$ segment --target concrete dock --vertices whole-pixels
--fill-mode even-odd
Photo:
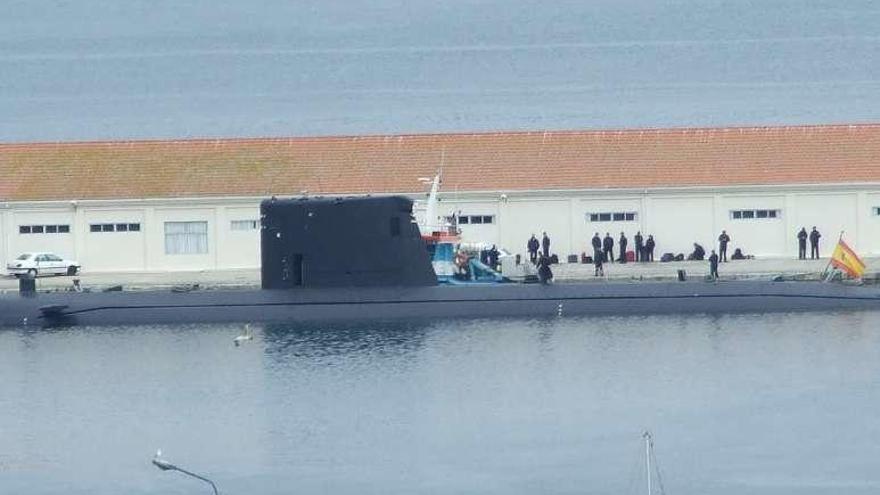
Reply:
[[[165,272],[105,272],[91,273],[86,270],[76,276],[50,276],[37,278],[37,289],[41,291],[62,291],[72,287],[73,278],[80,279],[82,287],[92,290],[102,290],[119,284],[126,290],[161,290],[179,286],[198,284],[200,290],[257,288],[260,284],[260,274],[258,269],[239,269],[234,270],[181,271]],[[605,277],[595,277],[593,264],[559,264],[552,267],[556,283],[622,281],[668,281],[677,279],[679,270],[684,270],[689,279],[701,279],[709,275],[708,261],[683,261],[663,263],[657,262],[647,263],[605,264]],[[765,280],[780,276],[790,279],[817,280],[828,263],[828,258],[817,260],[805,260],[771,258],[730,261],[719,265],[720,280]],[[880,258],[865,258],[868,269],[865,280],[877,281],[880,265]],[[18,291],[18,280],[12,276],[5,275],[0,278],[0,293]]]

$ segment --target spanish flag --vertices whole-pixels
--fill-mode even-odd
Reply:
[[[831,257],[831,264],[836,268],[845,272],[852,277],[857,278],[861,278],[865,270],[865,264],[862,260],[841,238],[838,243]]]

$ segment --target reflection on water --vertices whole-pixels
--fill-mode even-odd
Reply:
[[[319,361],[329,358],[343,358],[354,355],[367,354],[377,357],[386,356],[391,358],[418,351],[424,338],[425,332],[429,325],[425,322],[390,322],[370,322],[365,324],[347,323],[322,324],[318,323],[290,325],[284,324],[268,324],[263,327],[266,354],[269,358],[284,362],[292,358],[309,358]]]
[[[668,493],[875,493],[880,481],[873,459],[878,459],[880,346],[880,313],[570,318],[534,320],[462,320],[330,325],[255,325],[255,339],[236,348],[231,340],[242,331],[239,324],[0,330],[0,483],[5,493],[198,493],[205,487],[173,473],[158,472],[148,461],[159,446],[168,460],[212,477],[225,493],[639,493],[643,487],[641,429],[653,430],[657,454]]]

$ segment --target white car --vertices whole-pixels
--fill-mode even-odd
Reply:
[[[71,260],[66,260],[61,257],[51,253],[43,253],[33,252],[31,253],[24,253],[17,257],[15,261],[7,263],[7,272],[18,277],[25,274],[29,274],[35,277],[41,275],[55,274],[58,275],[76,275],[81,267],[78,262]]]

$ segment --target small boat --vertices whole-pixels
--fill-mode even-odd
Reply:
[[[484,263],[481,255],[489,251],[488,246],[462,244],[455,214],[451,217],[441,217],[437,214],[440,173],[432,179],[423,179],[424,183],[430,180],[431,186],[427,201],[424,219],[419,228],[428,251],[433,269],[440,284],[494,284],[508,282],[496,269]],[[495,250],[496,255],[500,252]]]

